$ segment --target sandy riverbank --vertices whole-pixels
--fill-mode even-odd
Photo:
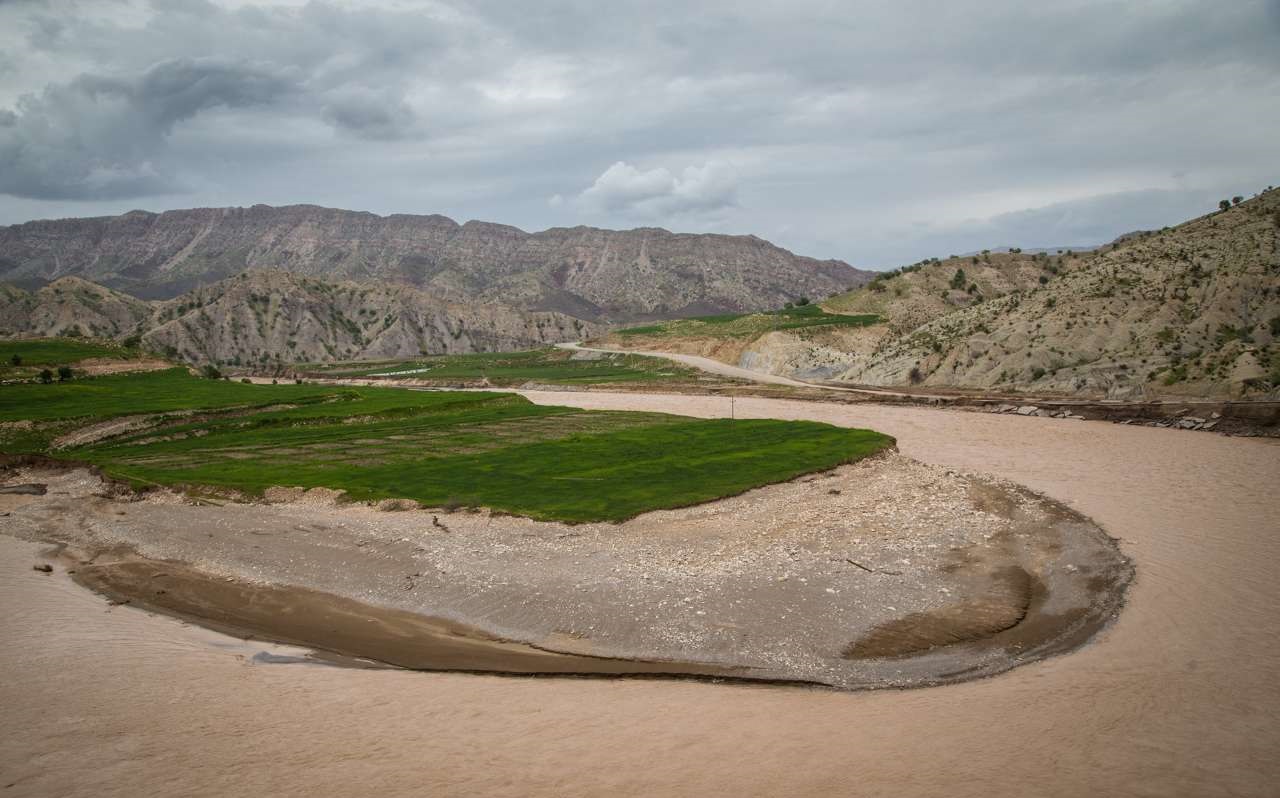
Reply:
[[[463,795],[655,794],[702,795],[842,794],[927,795],[1268,795],[1277,779],[1280,641],[1274,610],[1280,597],[1272,566],[1280,552],[1280,449],[1273,442],[1096,424],[872,406],[836,406],[739,398],[737,414],[811,418],[880,429],[897,437],[904,454],[945,468],[996,474],[1060,498],[1117,536],[1139,571],[1117,623],[1085,648],[987,679],[925,690],[853,693],[675,682],[508,678],[260,664],[189,640],[195,632],[171,620],[106,606],[101,599],[29,569],[34,549],[6,555],[0,588],[9,611],[0,618],[4,744],[0,767],[14,795],[128,795],[139,793],[223,794],[248,791]],[[710,414],[727,413],[726,399],[554,393],[546,401]]]
[[[87,471],[17,470],[6,480],[48,485],[44,496],[26,496],[0,522],[0,533],[68,547],[57,565],[74,570],[77,580],[118,600],[248,633],[411,668],[543,673],[674,674],[812,683],[844,688],[920,686],[990,675],[1082,644],[1118,612],[1132,569],[1105,532],[1076,512],[1010,484],[886,455],[705,505],[646,514],[623,523],[564,525],[483,512],[393,511],[336,503],[330,491],[270,491],[283,500],[272,504],[195,505],[167,491],[120,495]]]

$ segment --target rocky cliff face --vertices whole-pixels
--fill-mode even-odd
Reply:
[[[392,284],[324,281],[279,271],[251,271],[166,301],[142,301],[76,278],[63,278],[33,294],[10,287],[0,287],[0,333],[34,335],[80,334],[120,339],[138,334],[146,348],[196,363],[249,366],[286,363],[514,350],[581,338],[600,330],[595,325],[557,313],[521,311],[493,303],[446,303],[412,287]]]
[[[614,231],[586,227],[556,228],[531,234],[509,226],[474,221],[461,225],[443,216],[378,215],[308,206],[271,207],[260,205],[249,208],[210,208],[151,213],[136,211],[113,217],[40,221],[0,228],[0,279],[30,287],[71,274],[139,296],[164,299],[251,268],[273,268],[325,279],[378,280],[415,286],[449,301],[495,301],[528,310],[555,310],[591,320],[645,319],[773,308],[800,296],[823,297],[860,285],[872,276],[840,262],[803,258],[753,236],[685,235],[654,228]]]

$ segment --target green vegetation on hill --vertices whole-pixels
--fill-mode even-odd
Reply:
[[[516,386],[529,382],[570,385],[628,382],[669,381],[675,379],[697,379],[697,372],[676,364],[635,355],[592,355],[590,359],[575,359],[570,351],[550,348],[529,351],[426,357],[413,360],[349,363],[312,367],[315,372],[335,377],[398,377],[454,383],[486,380],[495,387]]]
[[[176,370],[100,378],[55,385],[21,384],[0,390],[0,421],[22,421],[27,430],[8,424],[0,433],[3,451],[49,451],[52,456],[97,464],[106,474],[140,484],[212,486],[255,494],[272,485],[342,488],[354,499],[410,498],[432,506],[483,506],[542,519],[576,522],[624,519],[646,511],[698,503],[860,459],[892,445],[892,439],[877,433],[808,422],[701,420],[663,414],[592,411],[536,405],[517,395],[488,392],[433,392],[306,385],[255,385],[199,379]],[[114,417],[153,413],[146,428],[121,429],[115,437],[50,451],[53,436]]]
[[[817,305],[805,304],[776,311],[747,314],[727,314],[689,318],[618,330],[615,334],[621,336],[659,336],[728,338],[755,337],[772,331],[831,326],[862,327],[877,323],[878,319],[876,315],[849,315],[829,313]]]

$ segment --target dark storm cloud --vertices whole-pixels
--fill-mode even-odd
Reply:
[[[804,252],[878,266],[986,246],[1089,243],[1154,223],[1156,213],[1185,214],[1225,190],[1243,194],[1276,180],[1273,135],[1280,118],[1280,0],[1104,2],[1100,0],[858,3],[845,0],[609,3],[607,9],[587,0],[285,3],[194,0],[0,2],[0,122],[0,221],[121,210],[144,201],[153,207],[305,201],[380,211],[438,212],[509,222],[528,228],[579,223],[753,232]]]
[[[0,191],[20,197],[55,199],[134,197],[172,190],[172,176],[152,159],[175,124],[215,106],[243,107],[270,103],[293,91],[296,81],[279,70],[263,65],[204,58],[159,62],[139,74],[125,78],[82,75],[66,84],[50,84],[38,95],[22,96],[15,110],[0,116]]]
[[[417,119],[413,111],[400,99],[371,92],[362,92],[343,96],[335,97],[323,107],[322,117],[334,127],[359,137],[387,140],[412,136]]]

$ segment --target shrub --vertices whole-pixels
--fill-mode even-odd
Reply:
[[[202,376],[208,379],[217,380],[222,378],[222,374],[216,367],[211,364],[206,364],[202,370]]]
[[[141,345],[142,339],[140,335],[134,334],[123,339],[122,344],[125,348],[132,349],[138,349]]]
[[[21,366],[23,361],[21,355],[16,353],[11,356],[10,361],[12,366],[16,367]]]
[[[57,371],[59,380],[64,382],[72,378],[72,370],[69,366],[63,365],[58,367]]]
[[[952,289],[963,289],[967,280],[963,269],[957,269],[951,280],[950,285]]]
[[[1231,204],[1229,200],[1224,199],[1220,201],[1218,205],[1220,210],[1223,211],[1230,210]]]
[[[802,296],[796,301],[796,305],[802,307],[810,304],[810,298]]]
[[[913,366],[909,373],[909,380],[911,384],[919,384],[923,379],[922,372],[918,366]]]
[[[244,384],[251,384],[251,380],[247,377],[242,377],[244,378],[241,378],[240,382]]]
[[[53,381],[53,372],[47,368],[40,371],[39,378],[41,383],[48,384]]]
[[[1237,195],[1232,198],[1232,205],[1238,205],[1244,200],[1243,196]]]
[[[1187,366],[1184,364],[1180,364],[1170,369],[1162,381],[1166,385],[1171,385],[1183,381],[1187,378]]]
[[[1031,370],[1031,379],[1037,380],[1044,376],[1044,369],[1037,366]]]

